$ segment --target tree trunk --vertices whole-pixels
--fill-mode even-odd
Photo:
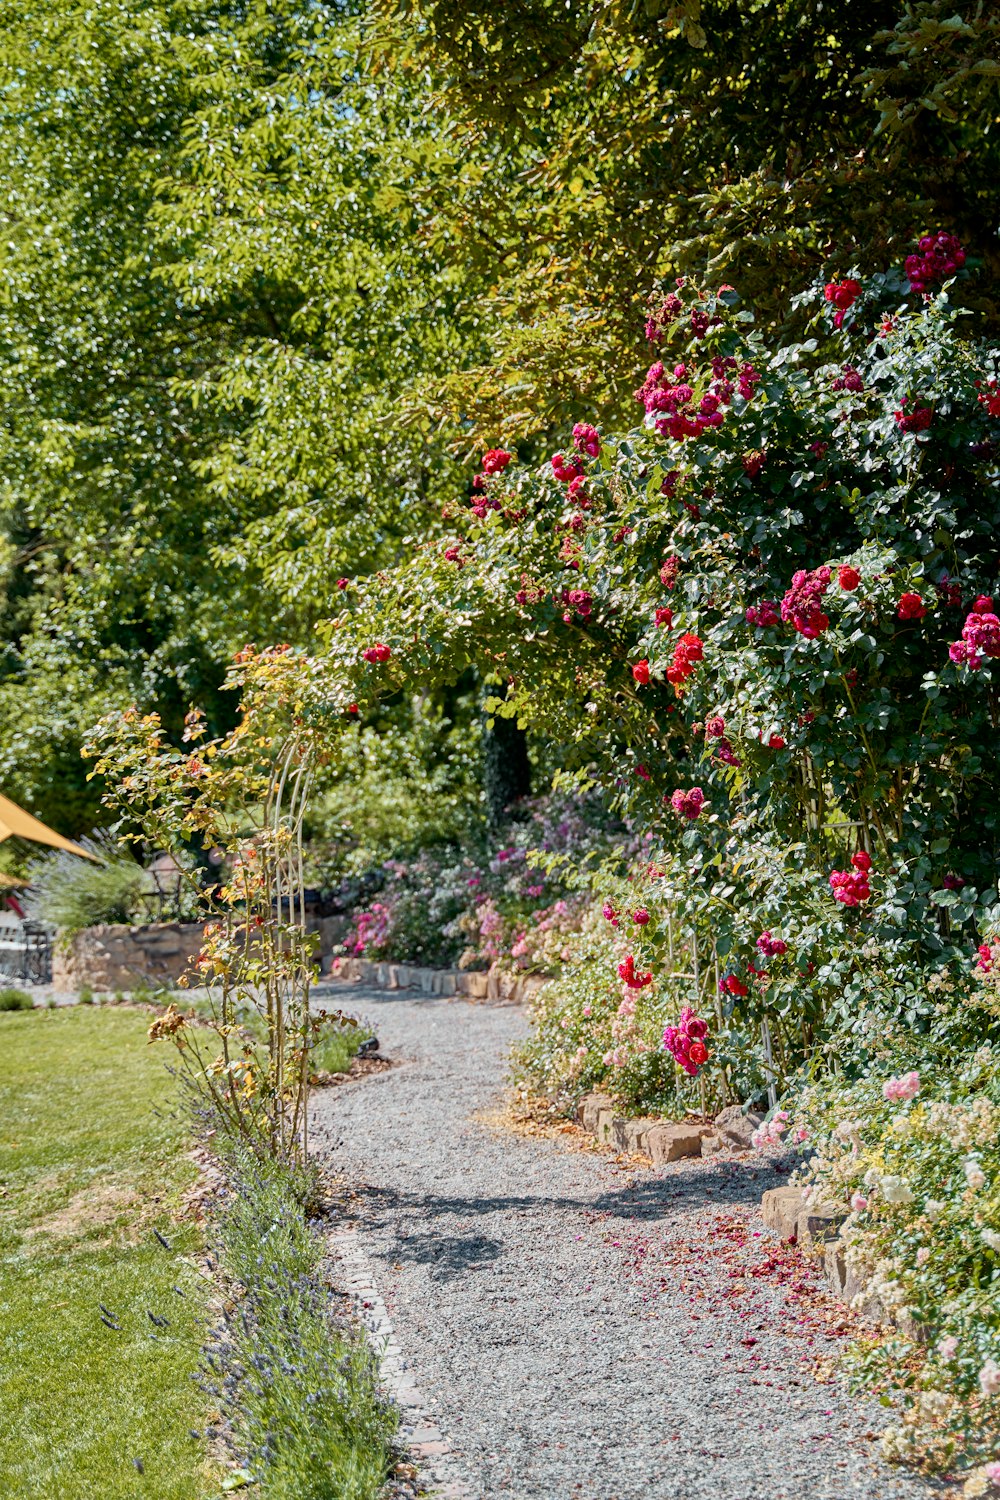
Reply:
[[[483,775],[487,806],[487,819],[490,830],[496,832],[510,817],[511,804],[531,793],[531,767],[528,753],[526,732],[518,726],[516,719],[495,717],[492,730],[488,727],[484,730],[483,745]]]

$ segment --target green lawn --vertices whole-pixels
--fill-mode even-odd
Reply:
[[[0,1413],[0,1490],[5,1500],[195,1500],[214,1491],[201,1442],[189,1434],[206,1422],[202,1398],[192,1378],[202,1340],[207,1284],[189,1258],[201,1242],[196,1225],[175,1220],[182,1192],[195,1178],[185,1122],[175,1114],[176,1086],[165,1069],[169,1049],[146,1045],[147,1015],[126,1009],[77,1007],[0,1016]],[[120,1332],[101,1322],[100,1303],[113,1314]],[[152,1233],[155,1226],[172,1245],[167,1252]],[[170,1320],[168,1326],[156,1328],[147,1313]]]

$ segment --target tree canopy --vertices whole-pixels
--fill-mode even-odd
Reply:
[[[814,274],[864,274],[897,261],[919,232],[947,227],[996,272],[998,18],[984,6],[775,0],[756,4],[593,3],[570,11],[550,0],[491,7],[445,0],[361,0],[308,7],[193,0],[101,1],[57,13],[32,1],[5,7],[0,60],[0,154],[6,182],[0,299],[0,566],[0,774],[9,788],[69,832],[84,830],[97,814],[77,759],[81,735],[102,709],[133,699],[175,724],[196,697],[221,725],[232,711],[220,690],[227,658],[248,638],[309,644],[314,625],[336,608],[339,579],[373,574],[440,532],[467,496],[472,454],[496,440],[536,457],[577,419],[628,426],[646,353],[642,329],[649,290],[686,277],[712,288],[734,282],[763,325],[798,325],[792,292]],[[988,319],[994,314],[970,281],[962,295]]]

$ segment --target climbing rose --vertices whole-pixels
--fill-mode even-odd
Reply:
[[[910,413],[904,409],[907,403],[906,397],[894,414],[896,423],[900,430],[907,433],[925,431],[931,426],[933,419],[933,410],[925,406],[916,406]]]
[[[655,610],[655,624],[659,627],[664,627],[671,628],[673,620],[673,611],[668,607],[657,607]]]
[[[618,967],[618,973],[620,977],[629,988],[640,989],[652,983],[652,974],[648,972],[644,974],[636,972],[634,956],[629,953],[624,961]]]
[[[856,393],[863,392],[864,386],[863,377],[857,369],[848,362],[841,367],[842,373],[831,381],[831,389],[835,391],[841,391],[845,390]]]
[[[482,470],[489,475],[493,475],[502,472],[511,461],[512,456],[508,451],[498,448],[485,451],[482,461]]]
[[[583,619],[588,619],[592,610],[592,596],[588,591],[580,589],[564,589],[562,593],[562,601],[569,606]]]
[[[759,606],[751,606],[746,609],[745,616],[747,623],[762,629],[778,624],[780,618],[777,601],[762,601]]]
[[[671,806],[676,814],[692,821],[699,817],[705,800],[703,791],[697,786],[687,791],[680,789],[674,791],[670,799]]]
[[[572,457],[567,461],[561,453],[555,453],[551,460],[551,465],[554,476],[558,481],[569,484],[573,480],[583,475],[583,470],[579,459]]]
[[[638,925],[642,926],[648,924],[649,920],[649,912],[644,908],[640,908],[633,913],[633,922]]]
[[[745,472],[752,479],[758,476],[766,463],[766,450],[752,450],[742,456],[741,462]]]
[[[915,1097],[920,1089],[920,1080],[917,1071],[911,1071],[904,1075],[888,1079],[883,1086],[883,1096],[888,1101],[908,1101]]]
[[[458,545],[447,548],[443,553],[445,560],[456,563],[459,569],[463,568],[465,564],[464,560],[460,554],[460,549]]]
[[[1000,418],[1000,384],[995,380],[991,379],[987,383],[986,391],[978,394],[977,401],[985,407],[988,415],[993,418]]]
[[[773,732],[768,739],[768,748],[775,750],[781,750],[786,748],[786,742],[782,736]]]
[[[719,715],[712,715],[705,722],[705,732],[707,737],[717,739],[723,737],[725,733],[725,723],[723,718]]]
[[[578,451],[587,453],[590,457],[597,458],[600,447],[600,440],[598,432],[592,425],[584,423],[577,423],[572,430],[574,445]]]
[[[787,944],[783,939],[773,938],[769,929],[759,935],[756,941],[756,946],[763,956],[770,958],[782,955],[787,952]]]
[[[861,581],[861,573],[851,565],[843,565],[838,570],[838,582],[841,589],[846,592],[852,592],[857,589]]]
[[[723,763],[738,768],[742,763],[740,759],[735,753],[728,738],[723,737],[718,740],[715,750],[716,758]]]
[[[924,604],[921,596],[913,592],[906,592],[900,598],[897,609],[898,618],[905,620],[919,620],[927,614],[927,608]]]
[[[619,926],[619,919],[615,907],[610,902],[606,902],[603,907],[602,914],[613,926]]]
[[[849,907],[854,907],[869,899],[871,895],[868,874],[871,867],[870,857],[862,850],[852,857],[853,870],[844,872],[835,870],[830,874],[829,881],[835,900]]]
[[[345,576],[337,579],[337,588],[344,591],[349,585],[349,580]]]
[[[826,284],[824,291],[825,300],[833,305],[836,310],[834,314],[834,324],[838,329],[842,326],[844,312],[851,308],[861,293],[862,289],[861,283],[852,277]]]
[[[370,663],[382,663],[390,659],[392,653],[390,647],[382,643],[377,643],[375,646],[367,648],[362,652],[363,658]]]
[[[954,235],[941,231],[936,234],[923,237],[918,243],[918,252],[905,258],[904,269],[910,283],[910,292],[927,292],[931,283],[942,282],[964,266],[966,257],[964,249]]]
[[[704,1020],[696,1016],[690,1007],[683,1007],[676,1026],[666,1026],[663,1035],[663,1047],[689,1076],[696,1076],[700,1067],[707,1061],[710,1055],[705,1043],[708,1032],[708,1025]]]
[[[672,590],[676,583],[682,561],[677,555],[667,556],[662,565],[659,574],[660,581],[668,590]]]
[[[632,666],[632,674],[637,685],[647,685],[650,681],[650,673],[649,664],[647,659],[643,659]]]
[[[967,664],[971,670],[980,670],[983,656],[993,658],[1000,657],[1000,619],[993,611],[993,599],[982,596],[976,600],[976,607],[968,614],[962,630],[962,639],[949,645],[950,660],[957,665]]]
[[[720,992],[730,994],[737,997],[745,997],[748,993],[748,986],[733,973],[723,978],[719,983]]]
[[[815,639],[829,627],[829,617],[820,609],[820,602],[830,583],[831,571],[830,567],[821,567],[812,571],[799,570],[793,576],[792,583],[781,602],[781,619],[790,624],[807,639]]]
[[[687,633],[682,636],[675,648],[671,665],[667,670],[666,677],[676,688],[682,686],[693,674],[697,662],[703,659],[703,642],[695,635]]]

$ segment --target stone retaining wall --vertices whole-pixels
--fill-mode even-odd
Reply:
[[[546,981],[545,976],[529,975],[514,975],[495,968],[487,972],[440,969],[356,958],[334,958],[329,969],[329,977],[385,989],[420,989],[424,993],[519,1004],[531,998]]]
[[[173,986],[188,971],[202,944],[203,924],[174,922],[138,925],[104,924],[86,929],[73,938],[67,947],[57,943],[53,953],[52,984],[55,990],[72,991],[85,986],[100,992],[129,991],[139,986]]]

